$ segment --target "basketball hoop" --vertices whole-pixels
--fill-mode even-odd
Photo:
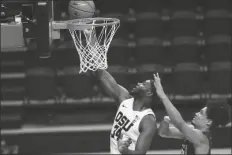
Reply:
[[[113,38],[113,37],[120,25],[120,20],[115,18],[107,18],[99,17],[97,18],[89,18],[77,19],[71,20],[67,22],[67,27],[69,30],[74,42],[75,46],[80,58],[80,73],[82,72],[86,72],[89,70],[95,71],[98,69],[107,69],[108,67],[107,58],[107,54],[109,46]]]

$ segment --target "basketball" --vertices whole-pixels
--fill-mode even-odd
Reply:
[[[68,7],[70,19],[75,19],[86,18],[90,18],[94,16],[95,12],[95,5],[93,1],[91,0],[71,0],[69,3],[69,9]]]

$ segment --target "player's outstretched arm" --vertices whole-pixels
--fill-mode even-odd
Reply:
[[[146,115],[142,120],[139,127],[140,131],[140,134],[136,143],[135,150],[130,150],[126,147],[121,147],[124,149],[120,150],[121,154],[146,154],[149,149],[152,142],[152,140],[156,132],[157,126],[156,121],[156,117],[155,119],[154,115]]]
[[[186,138],[190,141],[196,145],[202,144],[203,143],[207,143],[207,140],[201,131],[198,130],[193,128],[186,123],[179,112],[174,106],[169,99],[165,93],[164,94],[163,88],[160,81],[159,75],[157,74],[158,75],[154,75],[154,86],[155,84],[157,94],[160,98],[165,108],[167,113],[171,120],[173,125],[183,134],[185,138]]]
[[[98,79],[100,83],[100,85],[103,89],[106,94],[111,97],[114,98],[118,105],[123,101],[126,99],[130,98],[130,94],[129,93],[126,89],[119,85],[117,83],[113,77],[105,70],[100,70],[100,69],[95,72],[95,75]]]
[[[165,116],[163,121],[161,122],[159,127],[158,129],[158,133],[161,137],[166,138],[184,139],[184,137],[182,133],[175,127],[171,127],[170,124],[170,118],[167,116]]]

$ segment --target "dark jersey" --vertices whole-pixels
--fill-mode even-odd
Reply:
[[[194,145],[193,143],[186,139],[185,139],[182,145],[181,151],[181,155],[193,155],[195,154],[195,150]],[[212,154],[211,153],[212,139],[211,133],[209,132],[203,132],[204,135],[208,138],[209,144],[209,148],[208,155]]]

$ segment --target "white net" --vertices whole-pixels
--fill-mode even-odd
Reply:
[[[118,19],[108,18],[88,18],[86,19],[82,19],[70,21],[69,27],[68,27],[76,48],[79,55],[80,61],[80,73],[83,72],[87,72],[88,70],[95,71],[98,69],[108,69],[107,56],[108,49],[113,38],[113,37],[120,25],[120,23]]]

